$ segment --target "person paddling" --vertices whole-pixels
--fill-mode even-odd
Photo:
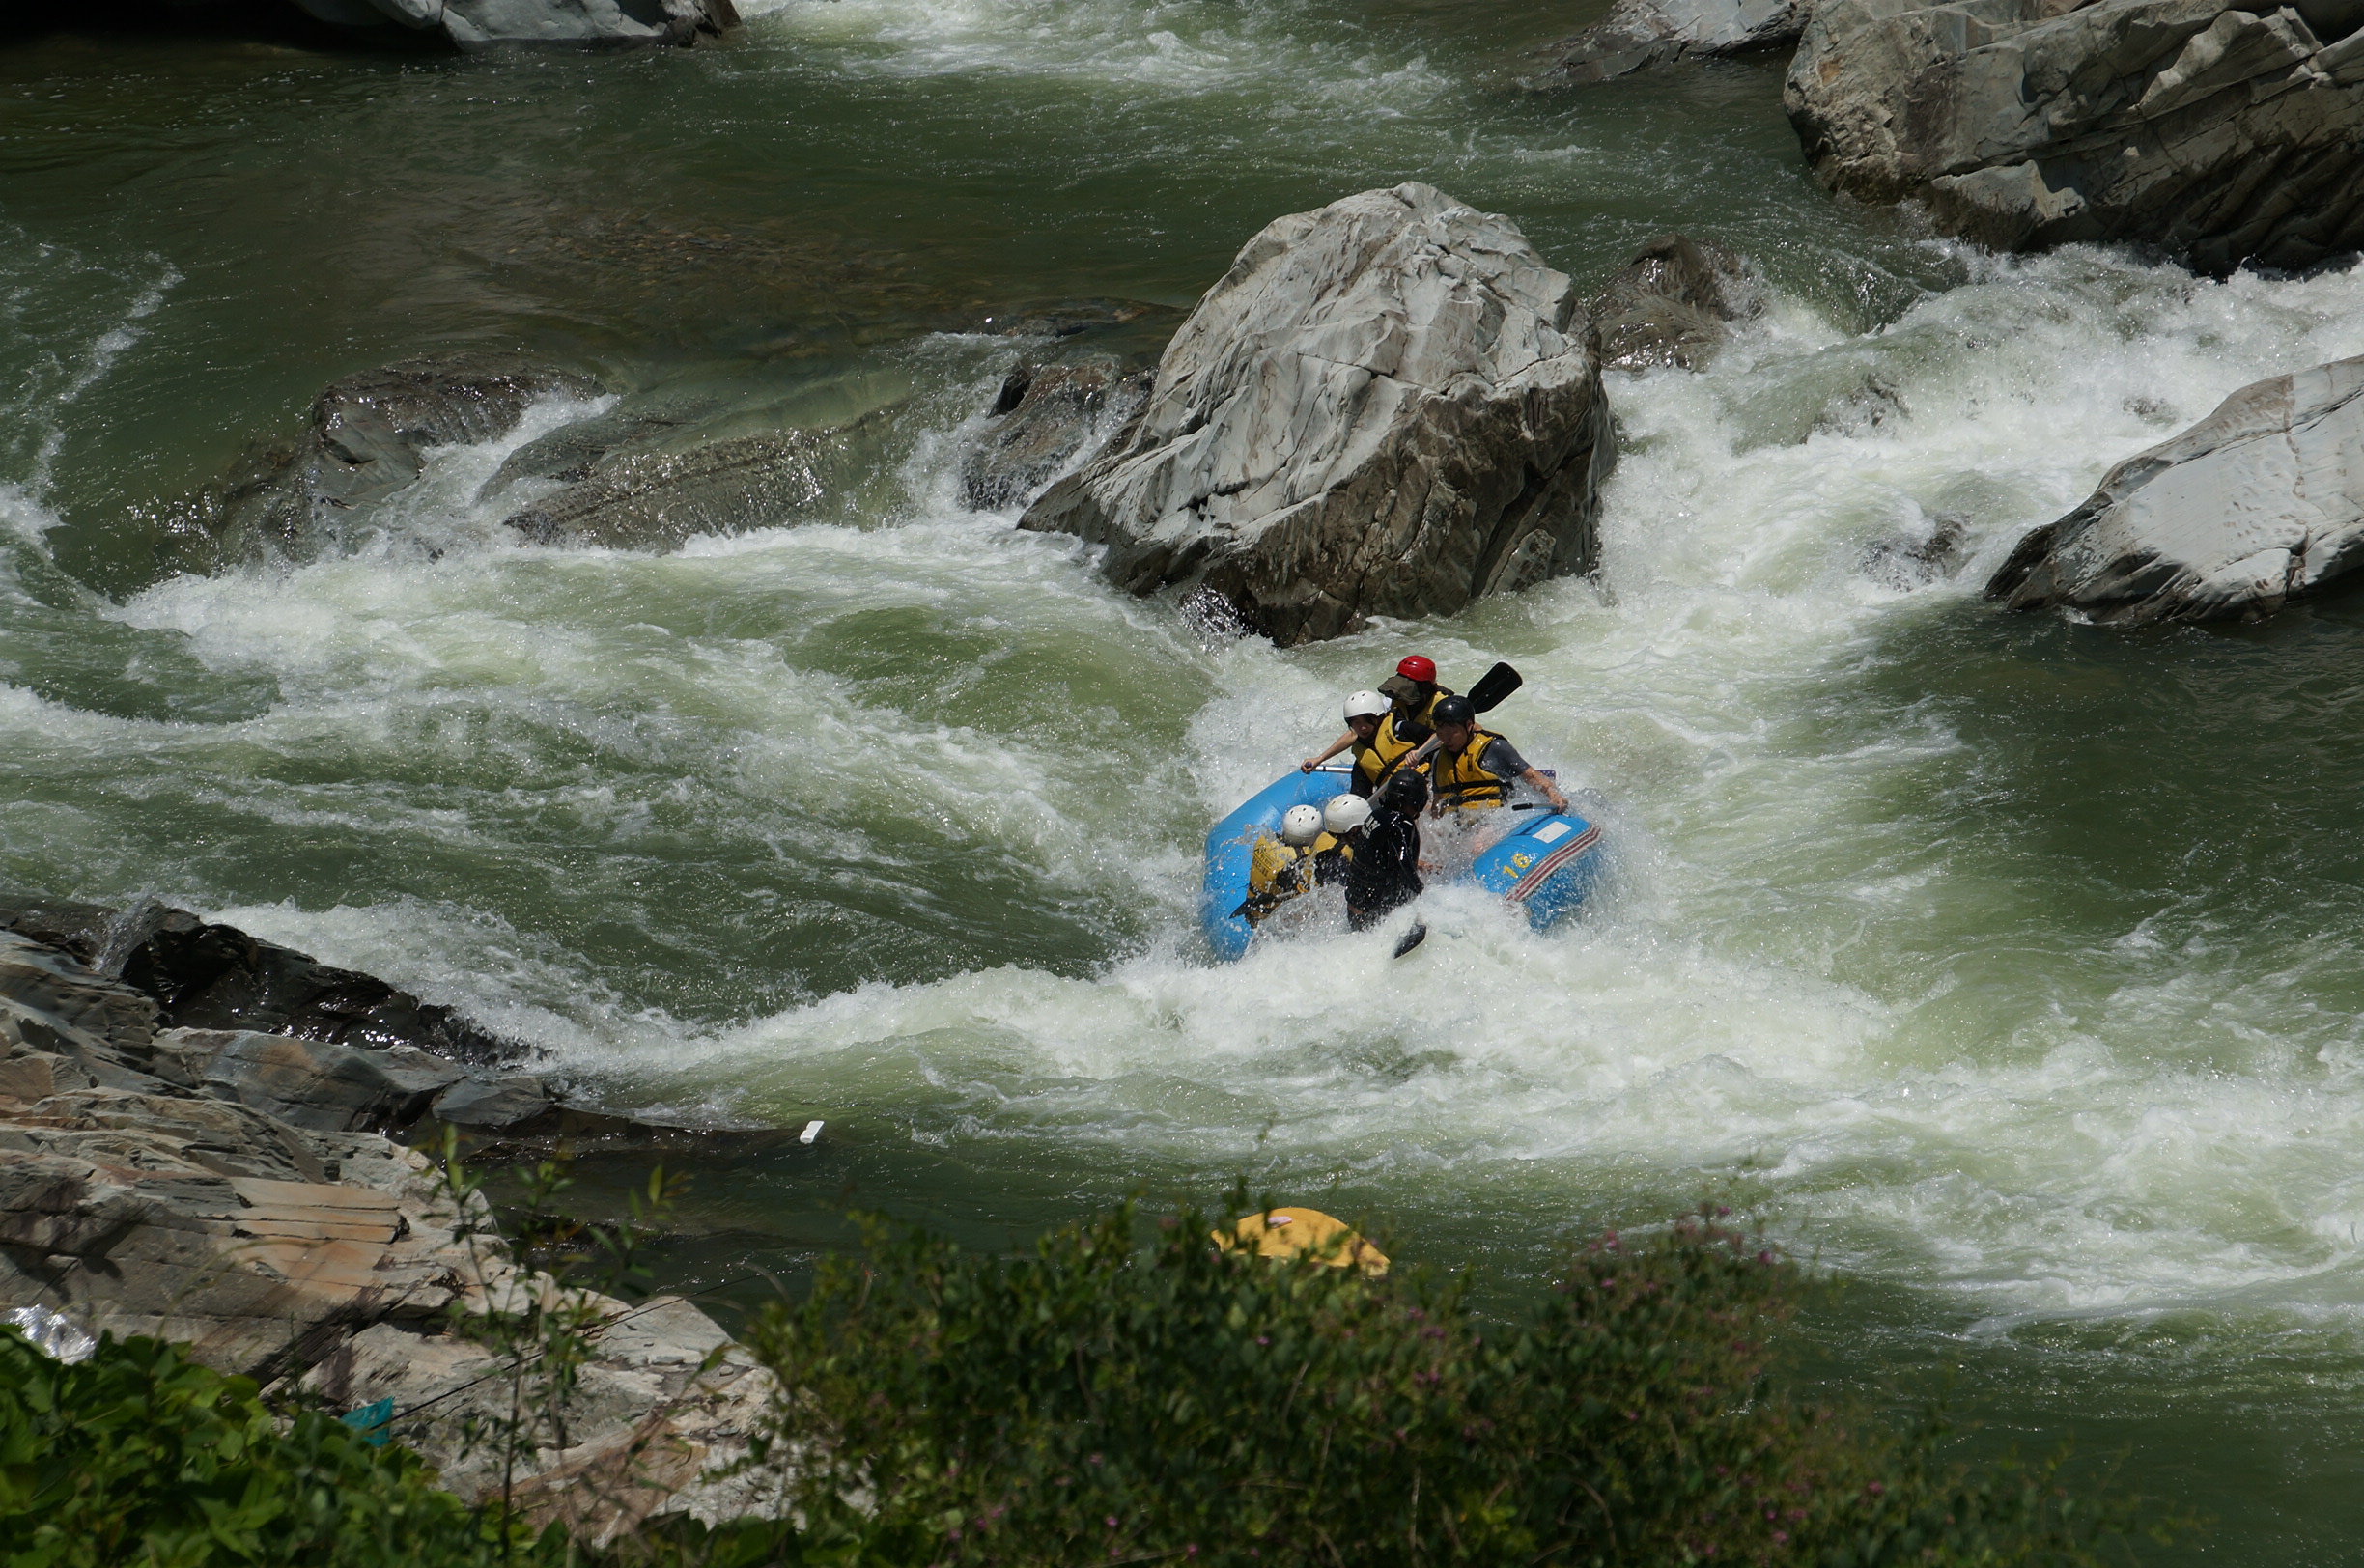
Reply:
[[[1466,697],[1445,696],[1434,705],[1430,714],[1439,744],[1428,765],[1429,783],[1435,798],[1434,812],[1498,808],[1506,802],[1512,783],[1522,779],[1541,792],[1556,813],[1567,810],[1566,798],[1547,776],[1527,763],[1507,739],[1478,727],[1476,710]]]
[[[1425,656],[1412,655],[1400,659],[1395,672],[1374,691],[1356,692],[1348,701],[1348,731],[1322,753],[1301,762],[1301,771],[1309,772],[1336,754],[1352,746],[1357,760],[1352,793],[1367,798],[1392,775],[1431,734],[1425,717],[1436,702],[1451,692],[1438,685],[1435,663]],[[1358,715],[1375,712],[1379,716],[1367,735],[1357,721]]]
[[[1347,732],[1323,752],[1301,763],[1301,772],[1310,772],[1339,751],[1351,748],[1355,757],[1350,787],[1355,795],[1368,797],[1376,779],[1385,776],[1386,765],[1411,746],[1400,742],[1391,751],[1382,751],[1375,742],[1391,709],[1391,701],[1373,689],[1351,693],[1343,707]]]
[[[1438,701],[1454,693],[1438,683],[1436,663],[1425,656],[1412,655],[1400,659],[1393,674],[1380,685],[1379,691],[1391,699],[1390,729],[1415,744],[1428,738],[1430,714]]]

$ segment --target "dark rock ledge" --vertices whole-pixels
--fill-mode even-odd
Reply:
[[[0,1310],[42,1306],[87,1330],[188,1341],[197,1359],[351,1410],[390,1398],[394,1438],[422,1451],[453,1491],[474,1498],[500,1484],[496,1454],[464,1442],[467,1424],[505,1413],[508,1381],[492,1352],[448,1330],[454,1310],[476,1313],[561,1287],[520,1266],[476,1215],[468,1227],[429,1158],[386,1135],[442,1122],[504,1139],[579,1133],[599,1140],[695,1135],[567,1106],[545,1078],[506,1070],[519,1049],[388,985],[160,906],[121,915],[88,906],[46,903],[0,910]],[[586,1296],[605,1320],[568,1415],[570,1448],[536,1452],[520,1466],[527,1507],[600,1540],[661,1507],[713,1520],[746,1511],[747,1481],[719,1473],[743,1453],[773,1395],[774,1382],[691,1302],[671,1297],[634,1304]]]

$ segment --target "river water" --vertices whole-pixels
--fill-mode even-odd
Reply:
[[[1524,90],[1534,48],[1588,14],[1431,0],[791,0],[755,16],[744,45],[636,59],[376,57],[219,38],[46,37],[0,61],[0,884],[109,902],[154,893],[469,1009],[606,1101],[769,1126],[827,1120],[814,1145],[700,1167],[675,1271],[710,1284],[809,1256],[847,1195],[994,1243],[1127,1191],[1212,1193],[1232,1178],[1381,1222],[1398,1256],[1532,1281],[1566,1238],[1721,1195],[1846,1283],[1808,1318],[1815,1377],[1905,1404],[1946,1381],[1984,1447],[2053,1448],[2218,1519],[2161,1561],[2364,1562],[2364,602],[2334,598],[2251,630],[2117,632],[1995,613],[1972,588],[2023,527],[2065,512],[2108,467],[2259,377],[2364,350],[2364,274],[2209,282],[2116,251],[1993,259],[1817,193],[1780,112],[1778,64],[1735,63],[1566,95]],[[1168,603],[1112,593],[1080,549],[959,504],[958,466],[1028,314],[1152,305],[1109,344],[1149,349],[1268,218],[1415,177],[1516,221],[1581,283],[1672,226],[1751,255],[1771,304],[1705,372],[1612,377],[1621,447],[1599,575],[1300,651],[1206,637]],[[513,448],[611,404],[549,401],[503,442],[439,451],[421,484],[313,559],[218,564],[189,553],[186,498],[343,373],[443,348],[532,350],[730,431],[870,420],[819,503],[667,554],[522,546],[474,494]],[[1207,823],[1335,731],[1337,700],[1416,650],[1462,680],[1506,658],[1529,684],[1497,716],[1525,751],[1605,800],[1612,876],[1588,919],[1540,938],[1474,898],[1433,896],[1424,948],[1309,932],[1218,968],[1195,936],[1196,840]],[[1916,587],[1875,559],[1952,521],[1967,529],[1961,576]]]

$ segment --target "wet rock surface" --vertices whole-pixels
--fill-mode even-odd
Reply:
[[[2040,248],[2081,239],[2152,242],[2213,274],[2246,263],[2298,269],[2364,244],[2364,16],[2347,4],[2239,11],[2219,0],[1972,0],[1943,7],[1900,0],[1820,0],[1787,76],[1785,104],[1818,178],[1831,188],[1869,201],[1917,200],[1943,231],[2001,249]]]
[[[120,984],[97,993],[74,987],[41,1004],[103,1041],[126,1029],[140,1042],[133,1078],[120,1077],[127,1063],[109,1056],[89,1069],[104,1083],[201,1092],[314,1130],[372,1130],[428,1141],[449,1127],[487,1154],[526,1154],[564,1138],[572,1146],[655,1150],[725,1143],[768,1147],[787,1136],[774,1130],[700,1129],[645,1121],[577,1104],[560,1078],[521,1070],[538,1053],[373,976],[320,964],[308,956],[152,901],[123,911],[82,903],[19,899],[0,906],[0,938],[19,938],[14,967],[0,966],[12,989],[0,996],[0,1020],[10,1016],[9,995],[45,995],[33,952]],[[82,1021],[77,1008],[132,1007],[127,1020],[99,1013]]]
[[[600,390],[589,378],[536,363],[470,354],[418,357],[348,377],[324,389],[311,407],[304,433],[290,446],[261,449],[243,470],[205,503],[214,530],[233,553],[260,543],[300,554],[338,535],[347,515],[383,502],[422,476],[428,447],[486,441],[509,433],[535,400],[552,395],[590,397]]]
[[[1642,70],[1672,65],[1686,58],[1710,58],[1785,47],[1796,42],[1813,11],[1811,0],[1621,0],[1607,18],[1552,46],[1559,59],[1550,73],[1555,80],[1580,84],[1608,80]]]
[[[481,1028],[447,1007],[428,1003],[376,977],[321,964],[312,957],[153,901],[127,911],[64,901],[22,901],[0,905],[0,928],[55,947],[150,997],[164,1027],[244,1029],[375,1049],[407,1046],[465,1062],[492,1063],[521,1057],[525,1049]]]
[[[1867,574],[1884,586],[1906,592],[1925,587],[1949,577],[1960,566],[1968,532],[1968,519],[1960,515],[1943,514],[1928,519],[1926,529],[1873,543],[1866,551],[1862,562]]]
[[[730,533],[785,522],[832,492],[854,432],[789,432],[741,436],[671,451],[633,447],[602,453],[586,465],[582,480],[519,510],[504,520],[506,526],[538,544],[586,544],[612,547],[673,546],[699,533]]]
[[[742,24],[731,0],[292,0],[314,19],[367,35],[391,25],[440,33],[462,48],[473,50],[508,45],[532,45],[605,49],[655,46],[683,46],[719,40]]]
[[[1669,233],[1646,244],[1588,303],[1587,309],[1599,334],[1602,364],[1619,369],[1643,369],[1659,363],[1697,369],[1729,338],[1731,324],[1762,313],[1764,296],[1761,281],[1747,259],[1722,246]]]
[[[1212,589],[1252,628],[1284,645],[1338,635],[1374,614],[1408,617],[1451,612],[1480,594],[1510,591],[1596,563],[1598,490],[1615,459],[1592,331],[1566,277],[1549,267],[1508,220],[1478,212],[1422,184],[1405,183],[1276,220],[1252,240],[1166,348],[1143,413],[1127,434],[1032,503],[1020,525],[1106,544],[1106,575],[1134,592]]]
[[[465,1440],[469,1418],[499,1418],[512,1369],[485,1346],[452,1331],[455,1316],[511,1309],[561,1287],[516,1263],[475,1198],[464,1212],[426,1157],[364,1128],[420,1110],[460,1087],[485,1100],[527,1092],[528,1079],[488,1083],[412,1048],[374,1050],[245,1031],[157,1030],[155,1000],[58,948],[0,930],[0,1309],[45,1308],[83,1330],[181,1339],[207,1364],[261,1379],[284,1379],[344,1409],[393,1400],[392,1431],[443,1468],[443,1484],[471,1498],[499,1483],[496,1460]],[[581,1394],[567,1404],[568,1443],[519,1456],[527,1508],[602,1540],[661,1506],[714,1517],[746,1506],[747,1482],[717,1473],[744,1452],[774,1386],[704,1314],[676,1298],[636,1304],[576,1291],[593,1325]]]
[[[2106,624],[2259,619],[2364,567],[2364,358],[2350,358],[2244,386],[2190,430],[2118,463],[2074,512],[2027,535],[1989,582],[1986,591],[2013,609],[2063,608]]]
[[[1144,371],[1130,373],[1114,355],[1077,362],[1025,361],[1007,376],[987,414],[991,422],[978,447],[963,462],[962,486],[964,503],[980,511],[1024,505],[1087,449],[1105,445],[1123,434],[1145,404],[1154,374]]]

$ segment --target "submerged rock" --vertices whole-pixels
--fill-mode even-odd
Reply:
[[[1813,0],[1620,0],[1608,17],[1553,46],[1561,57],[1551,74],[1575,83],[1597,82],[1689,58],[1718,57],[1785,47],[1796,42],[1812,14]]]
[[[693,44],[719,39],[742,24],[731,0],[293,0],[296,6],[319,21],[365,30],[392,25],[439,32],[464,49],[515,44],[606,48]]]
[[[465,353],[407,360],[342,378],[315,399],[304,433],[293,446],[265,449],[211,503],[218,532],[234,542],[255,538],[284,548],[303,549],[335,533],[345,515],[383,501],[421,478],[429,447],[488,441],[508,434],[534,401],[555,393],[587,398],[600,389],[586,378],[534,364]]]
[[[1925,587],[1948,576],[1959,566],[1967,534],[1967,519],[1959,515],[1942,514],[1930,519],[1928,531],[1874,542],[1864,553],[1863,566],[1868,575],[1884,585],[1903,592]]]
[[[516,448],[479,490],[479,500],[494,497],[522,480],[549,480],[575,485],[590,478],[600,462],[613,453],[664,438],[684,422],[666,413],[612,408],[605,412],[569,422]]]
[[[830,493],[830,472],[847,456],[849,430],[737,436],[679,451],[635,449],[606,452],[590,464],[587,478],[525,507],[504,519],[505,525],[538,544],[587,544],[614,547],[677,545],[699,533],[729,533],[778,523]]]
[[[1508,220],[1478,212],[1421,183],[1405,183],[1276,220],[1251,241],[1165,350],[1144,412],[1122,437],[1033,502],[1021,527],[1076,534],[1109,546],[1104,571],[1131,591],[1206,587],[1225,597],[1251,626],[1285,645],[1341,634],[1366,616],[1450,613],[1479,594],[1511,590],[1596,564],[1598,490],[1615,459],[1593,332],[1565,276],[1550,268]]]
[[[988,414],[992,421],[979,447],[963,462],[962,479],[963,502],[975,510],[990,510],[1026,503],[1084,450],[1121,435],[1145,404],[1152,378],[1146,371],[1128,376],[1113,355],[1076,363],[1024,362],[1006,377]]]
[[[2252,13],[2216,0],[1975,0],[1933,6],[1903,0],[1819,0],[1787,79],[1784,100],[1818,179],[1835,190],[1872,201],[1918,200],[1943,231],[2001,249],[2040,248],[2078,239],[2153,242],[2215,274],[2246,263],[2299,268],[2364,244],[2364,12],[2347,0]]]
[[[1986,588],[2012,609],[2066,608],[2105,623],[2258,619],[2364,566],[2364,358],[2359,356],[2252,384],[2234,393],[2208,417],[2180,435],[2120,462],[2078,509],[2024,538]]]
[[[1730,336],[1730,323],[1758,316],[1763,309],[1762,284],[1746,259],[1724,247],[1670,233],[1645,244],[1586,306],[1599,334],[1603,365],[1635,370],[1663,362],[1695,369]]]

